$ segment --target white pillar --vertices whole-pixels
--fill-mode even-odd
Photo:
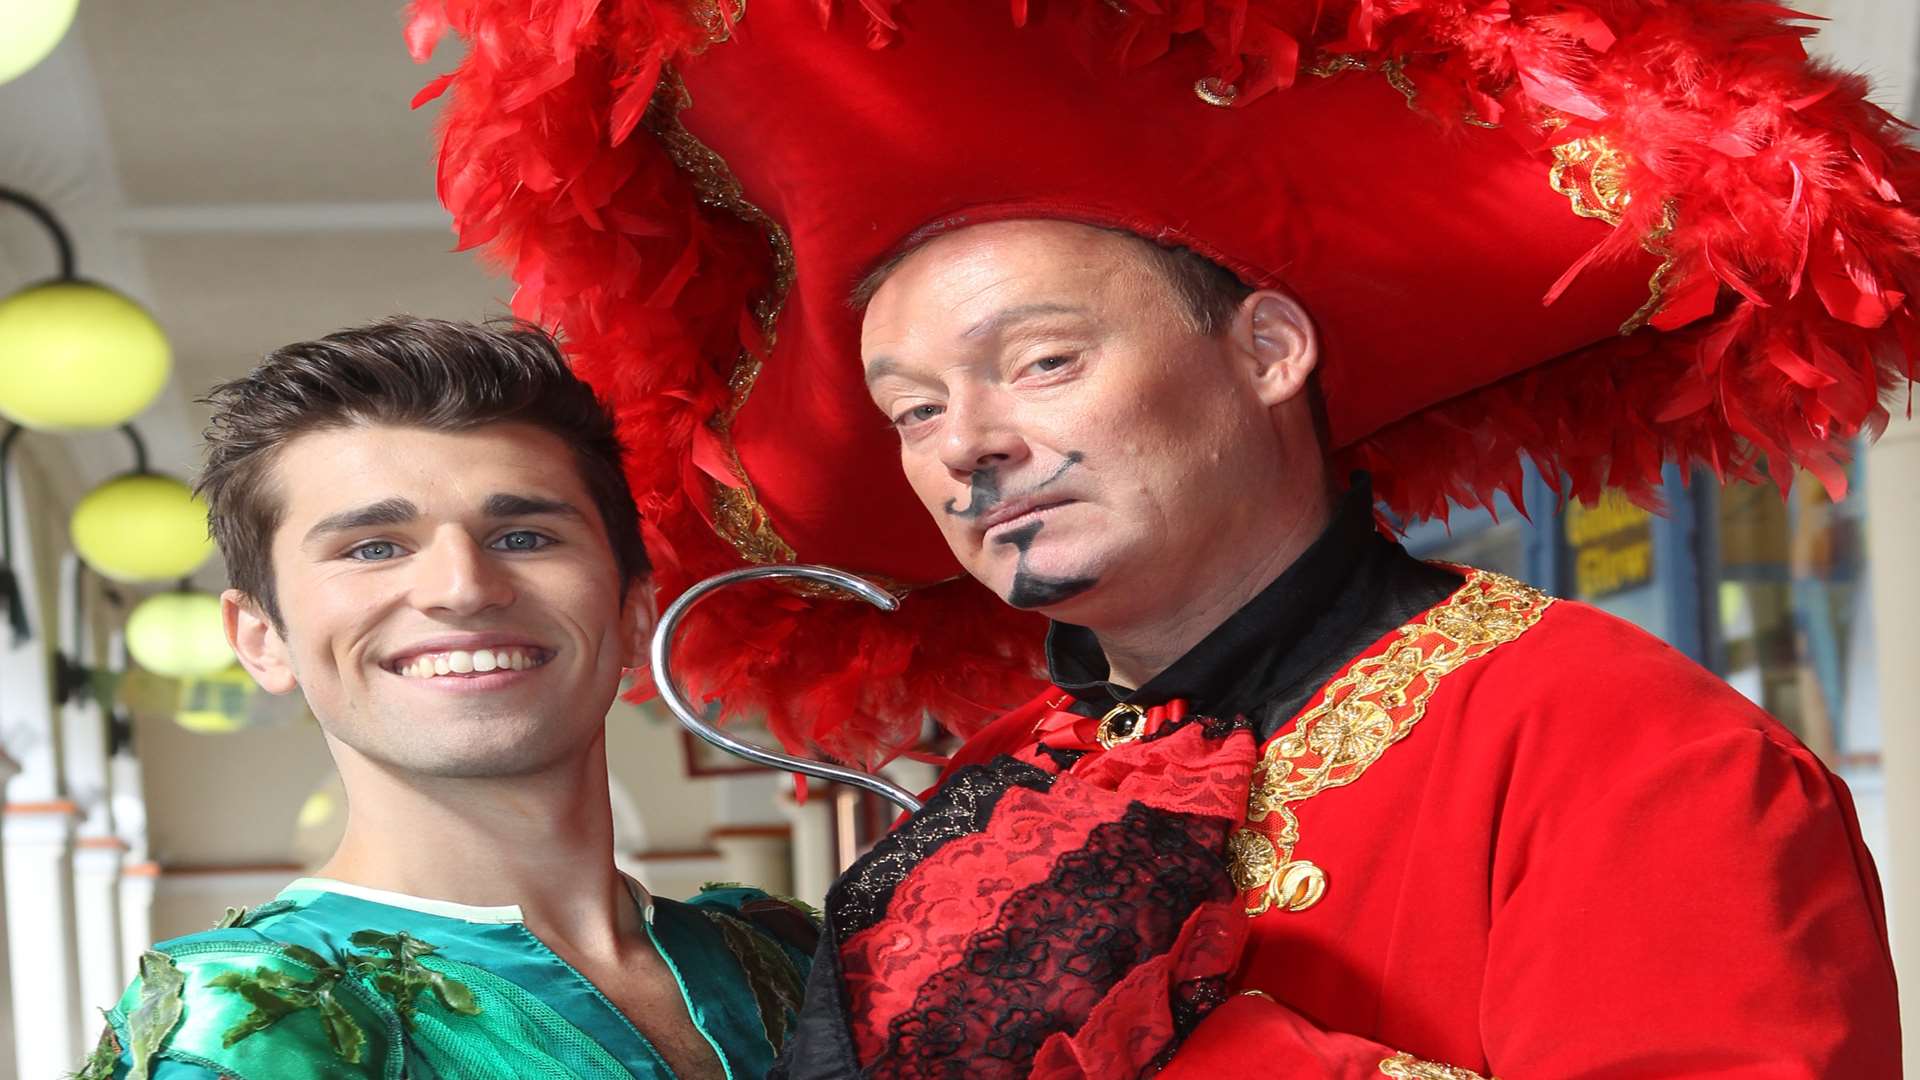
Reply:
[[[82,836],[78,841],[73,858],[76,947],[81,1014],[78,1021],[83,1030],[98,1018],[100,1010],[109,1008],[118,1000],[128,980],[124,972],[120,902],[124,844],[115,837]]]
[[[1911,556],[1914,538],[1920,535],[1920,422],[1897,416],[1879,443],[1869,451],[1866,469],[1866,520],[1879,703],[1883,710],[1881,725],[1889,856],[1879,870],[1885,888],[1896,971],[1902,983],[1903,1040],[1911,1055],[1920,1054],[1920,831],[1909,826],[1920,821],[1920,725],[1916,725],[1912,702],[1920,702],[1920,667],[1911,660],[1920,649],[1920,631],[1910,614],[1920,603],[1920,563]]]
[[[810,797],[803,806],[794,800],[790,785],[784,786],[777,798],[778,807],[791,823],[791,871],[794,897],[816,906],[822,905],[827,891],[838,876],[839,869],[836,865],[831,796],[835,786],[815,781],[810,784]]]
[[[18,1077],[26,1078],[63,1076],[81,1059],[94,1032],[82,1029],[73,897],[73,848],[78,808],[71,802],[9,803],[4,822],[4,872],[7,885],[6,924],[12,972],[13,1016],[15,1031],[22,1034],[17,1047]]]
[[[120,943],[120,980],[124,986],[139,974],[139,956],[154,944],[153,910],[159,867],[156,863],[125,860],[123,864],[119,881]]]

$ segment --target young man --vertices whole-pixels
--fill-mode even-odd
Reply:
[[[1920,159],[1854,80],[1810,64],[1792,14],[1758,0],[1243,0],[752,4],[638,0],[576,19],[521,0],[421,0],[413,43],[454,26],[469,42],[443,123],[442,188],[464,237],[520,271],[522,305],[566,327],[576,366],[662,441],[635,479],[673,551],[665,592],[740,562],[817,561],[885,578],[903,600],[887,617],[827,597],[739,592],[689,625],[678,672],[849,758],[899,748],[929,710],[970,738],[934,793],[834,887],[802,1017],[778,1073],[790,1077],[1583,1077],[1895,1077],[1900,1069],[1895,994],[1877,885],[1843,788],[1788,732],[1710,675],[1629,625],[1491,573],[1419,564],[1374,530],[1374,497],[1406,519],[1517,492],[1524,457],[1572,495],[1651,494],[1669,463],[1749,480],[1808,470],[1839,491],[1848,447],[1886,419],[1877,391],[1913,374],[1920,333]],[[1053,686],[981,731],[979,707],[1003,700],[1044,637]]]
[[[267,903],[147,953],[83,1077],[244,1077],[759,1077],[770,1067],[797,1003],[810,931],[804,914],[751,889],[720,889],[682,903],[653,897],[615,868],[603,725],[624,670],[641,665],[654,614],[648,562],[611,418],[539,329],[399,318],[279,349],[249,375],[215,389],[202,489],[234,586],[223,595],[228,635],[242,663],[266,691],[303,693],[322,729],[349,796],[348,828],[332,859]]]

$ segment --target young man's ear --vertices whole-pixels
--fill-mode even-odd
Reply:
[[[629,585],[623,611],[626,633],[624,667],[644,673],[650,668],[650,651],[653,632],[658,620],[658,607],[655,587],[650,575],[635,580]]]
[[[1318,359],[1317,334],[1310,317],[1298,300],[1276,290],[1260,290],[1248,296],[1241,304],[1229,333],[1232,346],[1262,402],[1270,408],[1294,400],[1305,393]]]
[[[272,694],[285,694],[298,687],[288,647],[282,634],[251,597],[237,589],[226,589],[221,596],[223,620],[228,640],[241,664],[261,688]]]

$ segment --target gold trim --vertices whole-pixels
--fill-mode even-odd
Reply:
[[[1301,69],[1313,77],[1328,78],[1350,71],[1378,70],[1390,85],[1404,97],[1409,109],[1419,111],[1417,87],[1405,72],[1406,57],[1396,57],[1381,61],[1376,68],[1366,60],[1354,54],[1326,53]],[[1471,126],[1494,130],[1500,129],[1501,124],[1483,119],[1469,109],[1462,112],[1462,121]]]
[[[1623,223],[1626,208],[1633,202],[1625,180],[1628,157],[1601,135],[1573,139],[1551,147],[1554,160],[1548,179],[1553,190],[1567,198],[1574,213],[1580,217],[1601,220],[1616,228]],[[1677,203],[1671,197],[1662,204],[1660,220],[1641,238],[1642,249],[1662,260],[1648,280],[1649,298],[1618,327],[1620,335],[1629,335],[1646,325],[1665,303],[1672,273],[1679,260],[1679,253],[1666,242],[1677,225]],[[1565,126],[1566,122],[1556,117],[1545,122],[1549,131]]]
[[[748,0],[694,0],[691,9],[692,16],[708,31],[711,44],[723,43],[731,38],[733,28],[744,20],[747,14]],[[721,10],[723,2],[732,8],[731,18],[727,17]]]
[[[1298,912],[1316,904],[1326,889],[1326,873],[1310,862],[1292,859],[1300,834],[1294,806],[1322,792],[1354,782],[1391,746],[1412,732],[1443,677],[1521,635],[1537,623],[1553,599],[1516,580],[1485,571],[1468,570],[1466,581],[1449,599],[1400,629],[1397,636],[1381,653],[1361,658],[1322,691],[1316,704],[1267,744],[1254,771],[1246,827],[1229,837],[1229,872],[1246,899],[1246,914],[1256,917],[1274,908]]]
[[[1194,86],[1194,92],[1199,99],[1210,105],[1225,108],[1231,107],[1239,92],[1237,87],[1216,77],[1206,77],[1197,81]]]
[[[1663,203],[1661,220],[1640,240],[1643,250],[1662,259],[1649,279],[1649,297],[1638,310],[1621,325],[1619,332],[1622,336],[1631,334],[1648,323],[1665,303],[1670,276],[1679,261],[1679,252],[1666,242],[1677,225],[1677,203],[1671,197]]]
[[[1469,1070],[1434,1062],[1417,1059],[1407,1053],[1398,1053],[1380,1062],[1379,1073],[1397,1080],[1489,1080]]]
[[[1571,140],[1551,147],[1555,161],[1549,172],[1549,183],[1554,191],[1568,198],[1574,213],[1582,218],[1599,219],[1617,228],[1622,222],[1624,209],[1632,200],[1624,182],[1626,156],[1603,137],[1593,136]]]
[[[724,449],[738,487],[711,481],[714,530],[747,561],[760,564],[797,562],[797,552],[778,534],[740,459],[731,436],[731,426],[747,400],[760,371],[762,355],[770,354],[776,341],[776,324],[795,279],[795,258],[786,231],[765,212],[745,198],[743,189],[723,158],[684,128],[678,114],[692,104],[690,93],[676,71],[666,68],[644,119],[647,126],[658,139],[677,168],[691,179],[701,204],[730,214],[767,234],[773,269],[770,286],[752,305],[761,338],[761,352],[743,348],[728,379],[730,398],[728,406],[708,422]]]

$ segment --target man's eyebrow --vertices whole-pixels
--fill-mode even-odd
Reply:
[[[963,337],[970,339],[1002,331],[1011,324],[1038,317],[1053,315],[1085,315],[1085,309],[1075,305],[1052,302],[1040,302],[1018,305],[1003,309],[981,320],[965,331]]]
[[[901,369],[899,362],[892,358],[883,356],[876,359],[865,367],[865,383],[870,387],[876,382],[883,378],[900,373]]]
[[[494,493],[487,498],[482,509],[483,515],[492,518],[508,518],[542,516],[563,516],[585,521],[587,516],[578,508],[564,501],[544,497],[512,493]]]
[[[313,542],[328,535],[369,527],[402,524],[412,520],[418,516],[418,508],[409,500],[399,497],[391,497],[373,503],[332,514],[322,519],[309,530],[303,540],[303,544]]]

